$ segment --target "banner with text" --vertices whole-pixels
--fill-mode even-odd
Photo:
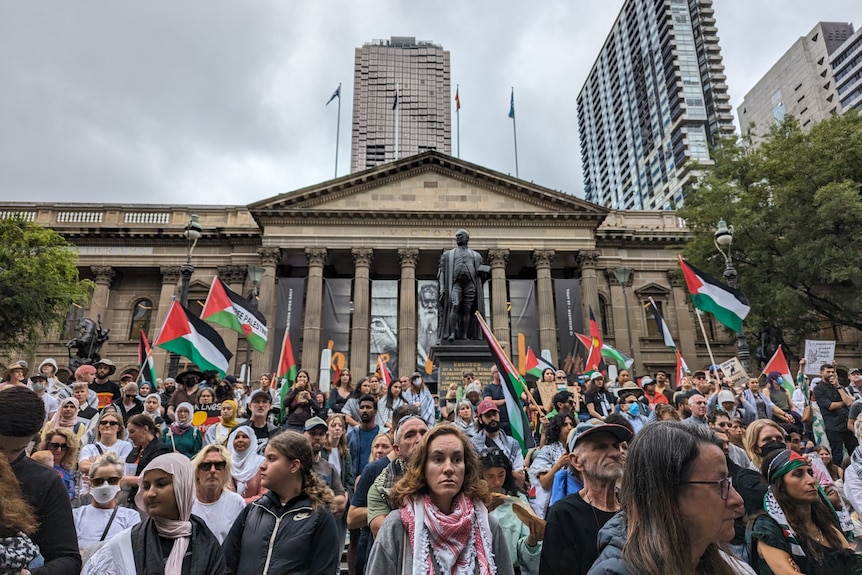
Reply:
[[[277,300],[275,321],[272,331],[273,335],[269,345],[274,349],[272,360],[271,371],[277,371],[285,329],[289,333],[294,356],[298,362],[301,355],[301,347],[300,343],[302,334],[304,304],[305,278],[281,277],[277,284]]]
[[[804,371],[804,375],[819,375],[820,371],[820,366],[825,363],[834,363],[836,342],[823,340],[805,340],[805,349],[804,356],[806,360]]]
[[[577,373],[576,366],[576,355],[578,347],[576,333],[584,333],[580,285],[580,281],[574,277],[569,279],[554,279],[555,302],[560,359],[558,368],[562,368],[568,373]]]

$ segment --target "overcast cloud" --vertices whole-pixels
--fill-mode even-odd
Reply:
[[[461,84],[461,158],[496,170],[514,173],[511,120],[507,118],[510,86],[515,88],[521,178],[583,197],[575,99],[621,6],[621,2],[480,0],[417,3],[401,0],[208,2],[72,2],[4,2],[0,19],[0,201],[83,201],[125,203],[245,204],[330,179],[334,168],[336,108],[323,106],[340,81],[343,85],[339,176],[349,172],[354,49],[363,43],[398,35],[433,41],[451,52],[452,87]],[[734,113],[746,92],[790,45],[820,21],[849,21],[862,26],[862,5],[846,0],[819,3],[787,0],[716,0],[714,5]]]

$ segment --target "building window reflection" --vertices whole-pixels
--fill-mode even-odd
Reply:
[[[138,298],[135,302],[132,308],[130,329],[128,339],[133,340],[138,339],[142,330],[149,334],[154,306],[152,300],[145,298]]]

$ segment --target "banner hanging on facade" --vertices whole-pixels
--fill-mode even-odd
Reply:
[[[301,339],[303,324],[305,278],[281,277],[277,284],[277,300],[275,322],[272,326],[273,335],[270,340],[270,346],[273,346],[274,351],[272,359],[271,372],[277,371],[281,345],[283,341],[285,330],[288,329],[295,358],[301,358]]]
[[[415,370],[424,375],[427,381],[436,381],[436,376],[429,360],[428,360],[432,346],[436,344],[438,328],[438,297],[439,291],[437,279],[433,280],[417,280],[417,363]]]
[[[539,345],[538,332],[536,290],[536,280],[528,279],[524,280],[508,280],[510,309],[511,342],[510,357],[515,365],[522,374],[525,370],[523,365],[526,354],[526,348],[531,347],[537,354],[541,353]]]
[[[369,371],[374,371],[379,356],[386,365],[390,373],[398,374],[398,308],[399,286],[398,280],[372,280],[371,285],[371,307],[369,349]]]
[[[580,285],[580,281],[575,278],[570,279],[554,279],[555,304],[560,355],[559,368],[563,369],[568,373],[577,373],[577,342],[576,333],[584,333]]]
[[[324,278],[321,343],[322,347],[331,349],[332,353],[331,363],[333,376],[343,367],[349,366],[350,340],[350,331],[353,307],[352,300],[352,278]],[[354,377],[364,377],[365,374],[358,374]]]

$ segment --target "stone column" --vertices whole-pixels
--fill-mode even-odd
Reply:
[[[554,310],[554,296],[551,275],[551,264],[555,254],[554,250],[534,250],[531,256],[536,267],[537,277],[538,329],[540,346],[542,350],[546,349],[550,351],[552,364],[557,365],[558,357],[558,347],[556,321]]]
[[[699,369],[699,366],[709,362],[700,361],[698,357],[696,343],[699,326],[689,311],[684,290],[680,278],[674,270],[667,270],[667,278],[671,288],[671,292],[668,302],[668,311],[665,318],[680,347],[680,352],[691,369]],[[676,325],[676,330],[674,330],[674,318]],[[677,385],[676,380],[672,384]]]
[[[281,258],[281,249],[277,247],[263,247],[258,249],[261,265],[265,269],[258,290],[258,309],[268,321],[268,325],[274,325],[275,311],[275,301],[276,267]],[[250,381],[255,382],[261,373],[270,372],[272,368],[272,357],[275,349],[279,346],[280,342],[274,341],[274,330],[270,328],[270,334],[264,353],[253,350],[251,354],[251,366]],[[235,365],[245,360],[235,358]]]
[[[244,297],[243,283],[246,273],[246,267],[238,265],[224,265],[217,268],[218,277],[227,284],[230,289]],[[245,357],[238,357],[238,349],[239,334],[234,330],[213,326],[219,331],[222,336],[226,346],[234,355],[229,364],[228,373],[237,374],[239,370],[236,367],[245,362]]]
[[[312,383],[319,380],[319,367],[321,347],[323,285],[323,268],[327,259],[327,248],[306,248],[305,252],[308,262],[308,275],[306,285],[305,314],[303,330],[302,355],[301,367],[309,372]]]
[[[163,378],[168,376],[168,368],[169,354],[166,350],[152,346],[153,343],[159,334],[157,330],[161,329],[168,312],[172,304],[174,295],[177,294],[178,285],[181,275],[181,266],[177,265],[171,266],[161,266],[160,270],[162,277],[162,284],[158,304],[155,323],[153,324],[154,328],[148,335],[152,348],[152,356],[154,360],[157,376]]]
[[[487,254],[491,269],[491,323],[494,334],[498,341],[508,349],[510,345],[510,328],[508,308],[508,300],[506,278],[506,267],[509,255],[509,249],[490,249]]]
[[[613,337],[614,347],[623,353],[634,356],[635,362],[632,367],[631,374],[644,375],[644,365],[640,347],[638,311],[639,305],[631,285],[622,286],[616,278],[612,270],[608,270],[606,275],[610,288],[610,300],[611,312],[613,320],[613,334],[603,334],[603,336]],[[598,310],[594,308],[594,313],[599,321]],[[629,284],[633,284],[634,270]]]
[[[597,274],[596,269],[600,253],[598,250],[581,250],[577,256],[581,274],[580,282],[581,286],[583,323],[586,330],[589,325],[589,309],[591,308],[597,321],[599,320],[599,307]]]
[[[353,310],[351,333],[350,360],[350,370],[356,380],[368,374],[369,352],[370,291],[370,267],[373,256],[373,250],[369,248],[353,248],[351,253],[355,264],[355,273],[353,295]]]
[[[100,314],[102,323],[105,329],[109,329],[113,326],[110,325],[109,309],[110,288],[112,282],[117,274],[111,266],[91,266],[91,271],[95,277],[94,279],[96,286],[91,299],[89,311],[91,319],[96,320]]]
[[[419,257],[419,249],[399,249],[398,254],[401,270],[398,329],[398,373],[392,375],[397,378],[400,373],[411,373],[416,370],[417,362],[417,330],[416,285],[415,270]]]

